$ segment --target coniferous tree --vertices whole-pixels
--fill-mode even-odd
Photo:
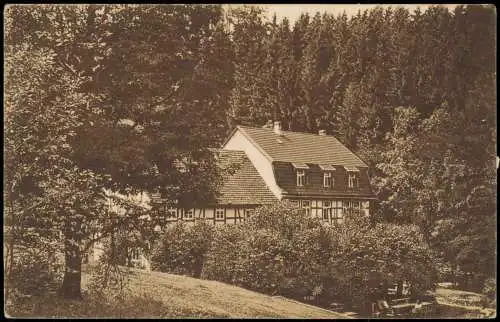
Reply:
[[[321,79],[323,72],[327,69],[329,60],[328,49],[325,44],[325,34],[321,14],[317,12],[307,30],[306,36],[307,45],[304,54],[301,75],[301,93],[303,100],[300,110],[300,114],[303,119],[303,130],[312,132],[316,131],[318,126],[317,122],[319,118],[320,110],[324,96],[322,92]]]
[[[261,82],[260,79],[264,73],[263,64],[266,58],[265,46],[268,29],[263,23],[263,9],[253,6],[243,6],[245,7],[235,9],[230,12],[229,17],[232,30],[231,35],[234,51],[234,86],[231,97],[231,108],[230,117],[234,119],[236,123],[245,124],[264,124],[268,118],[265,114],[264,101],[265,94],[260,86]]]
[[[284,18],[279,25],[275,26],[267,48],[268,52],[268,56],[267,65],[270,70],[267,86],[271,87],[268,93],[268,101],[272,119],[282,121],[283,127],[289,130],[293,130],[295,121],[294,116],[294,111],[297,101],[297,94],[296,89],[298,69],[294,60],[292,42],[292,33],[291,33],[288,19]]]

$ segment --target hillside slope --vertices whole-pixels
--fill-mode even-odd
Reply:
[[[277,297],[272,297],[215,281],[202,280],[189,277],[162,273],[133,270],[126,296],[121,300],[112,300],[111,297],[103,299],[88,297],[81,302],[59,300],[55,296],[32,298],[24,303],[7,309],[6,313],[11,316],[66,317],[143,317],[147,318],[172,317],[193,317],[254,318],[350,318],[342,314],[286,299]],[[85,289],[89,275],[83,274],[83,284]]]

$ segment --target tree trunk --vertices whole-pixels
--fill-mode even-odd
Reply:
[[[80,249],[80,245],[79,241],[72,237],[66,236],[65,241],[65,271],[64,278],[61,290],[61,294],[65,299],[82,300],[81,285],[81,278],[82,274],[81,270],[82,266],[82,254]]]

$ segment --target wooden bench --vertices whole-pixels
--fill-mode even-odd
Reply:
[[[411,298],[401,298],[397,299],[393,299],[391,302],[392,305],[396,305],[409,303],[410,299]]]
[[[392,305],[391,307],[393,310],[395,315],[403,315],[410,314],[415,305],[412,303],[402,303],[400,304]]]

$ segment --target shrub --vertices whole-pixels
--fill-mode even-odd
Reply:
[[[319,304],[327,305],[333,301],[349,304],[360,303],[360,309],[369,308],[370,302],[384,296],[389,286],[401,281],[410,283],[415,295],[432,288],[437,280],[436,262],[417,227],[411,225],[371,224],[367,218],[355,215],[347,216],[343,224],[334,226],[326,226],[318,219],[312,218],[286,201],[269,206],[259,207],[246,223],[216,227],[200,223],[192,227],[179,223],[168,229],[159,248],[154,252],[153,267],[166,272],[196,276],[202,267],[201,277],[239,286],[256,291],[273,295],[277,294],[300,300],[311,297]]]
[[[6,282],[10,292],[14,295],[41,295],[58,287],[64,272],[64,258],[57,241],[50,238],[45,238],[33,232],[26,231],[21,244],[16,245],[14,252],[9,248],[9,257],[5,258],[7,266]]]
[[[353,215],[347,217],[343,224],[334,226],[325,226],[318,220],[305,215],[303,211],[295,208],[286,202],[259,208],[247,223],[240,225],[223,227],[217,231],[214,241],[207,257],[202,276],[208,279],[213,279],[269,294],[278,294],[300,300],[307,298],[314,298],[317,304],[327,305],[333,301],[342,302],[352,307],[356,303],[360,305],[359,309],[369,309],[370,302],[383,297],[388,287],[399,281],[406,281],[412,285],[414,294],[418,294],[433,287],[437,279],[437,273],[434,267],[435,260],[416,226],[401,226],[390,224],[380,224],[372,225],[367,218]]]
[[[146,257],[149,257],[149,239],[152,239],[136,229],[123,230],[122,229],[115,232],[101,241],[104,250],[103,254],[109,262],[115,263],[119,265],[144,269],[146,268],[143,262],[134,260],[136,254],[139,253]]]
[[[375,299],[379,299],[384,296],[388,286],[401,281],[407,281],[411,286],[413,295],[422,294],[425,290],[434,289],[438,274],[434,266],[435,260],[429,248],[423,240],[419,228],[413,225],[376,224],[372,226],[362,218],[356,220],[347,218],[344,225],[333,227],[332,229],[340,247],[338,252],[333,254],[330,258],[329,268],[332,278],[329,296],[337,301],[368,304]]]
[[[233,284],[268,294],[278,294],[303,300],[305,296],[310,296],[322,288],[321,281],[324,274],[328,256],[332,248],[331,239],[327,228],[322,226],[321,222],[305,215],[302,210],[297,209],[286,201],[270,206],[264,206],[257,209],[252,217],[245,224],[225,227],[218,230],[205,264],[202,276],[208,279],[213,279]]]
[[[101,256],[98,261],[98,264],[90,268],[90,276],[88,290],[91,295],[91,297],[100,299],[101,301],[116,300],[124,299],[126,291],[128,291],[131,274],[130,268],[118,265],[117,263],[110,262],[110,258],[107,256]]]
[[[172,226],[167,228],[163,237],[152,252],[151,261],[151,265],[152,269],[170,273],[188,275],[195,277],[200,277],[203,266],[205,260],[205,256],[209,249],[212,241],[215,229],[213,225],[200,221],[191,226],[181,222],[177,222]]]
[[[245,277],[238,277],[232,270],[228,270],[227,267],[234,267],[235,271],[239,269],[238,266],[241,260],[240,258],[244,256],[243,252],[246,251],[245,245],[243,242],[244,238],[244,231],[241,225],[225,225],[223,226],[219,226],[215,231],[212,244],[206,256],[206,260],[203,266],[202,278],[217,280],[236,285],[244,285],[240,280]]]

